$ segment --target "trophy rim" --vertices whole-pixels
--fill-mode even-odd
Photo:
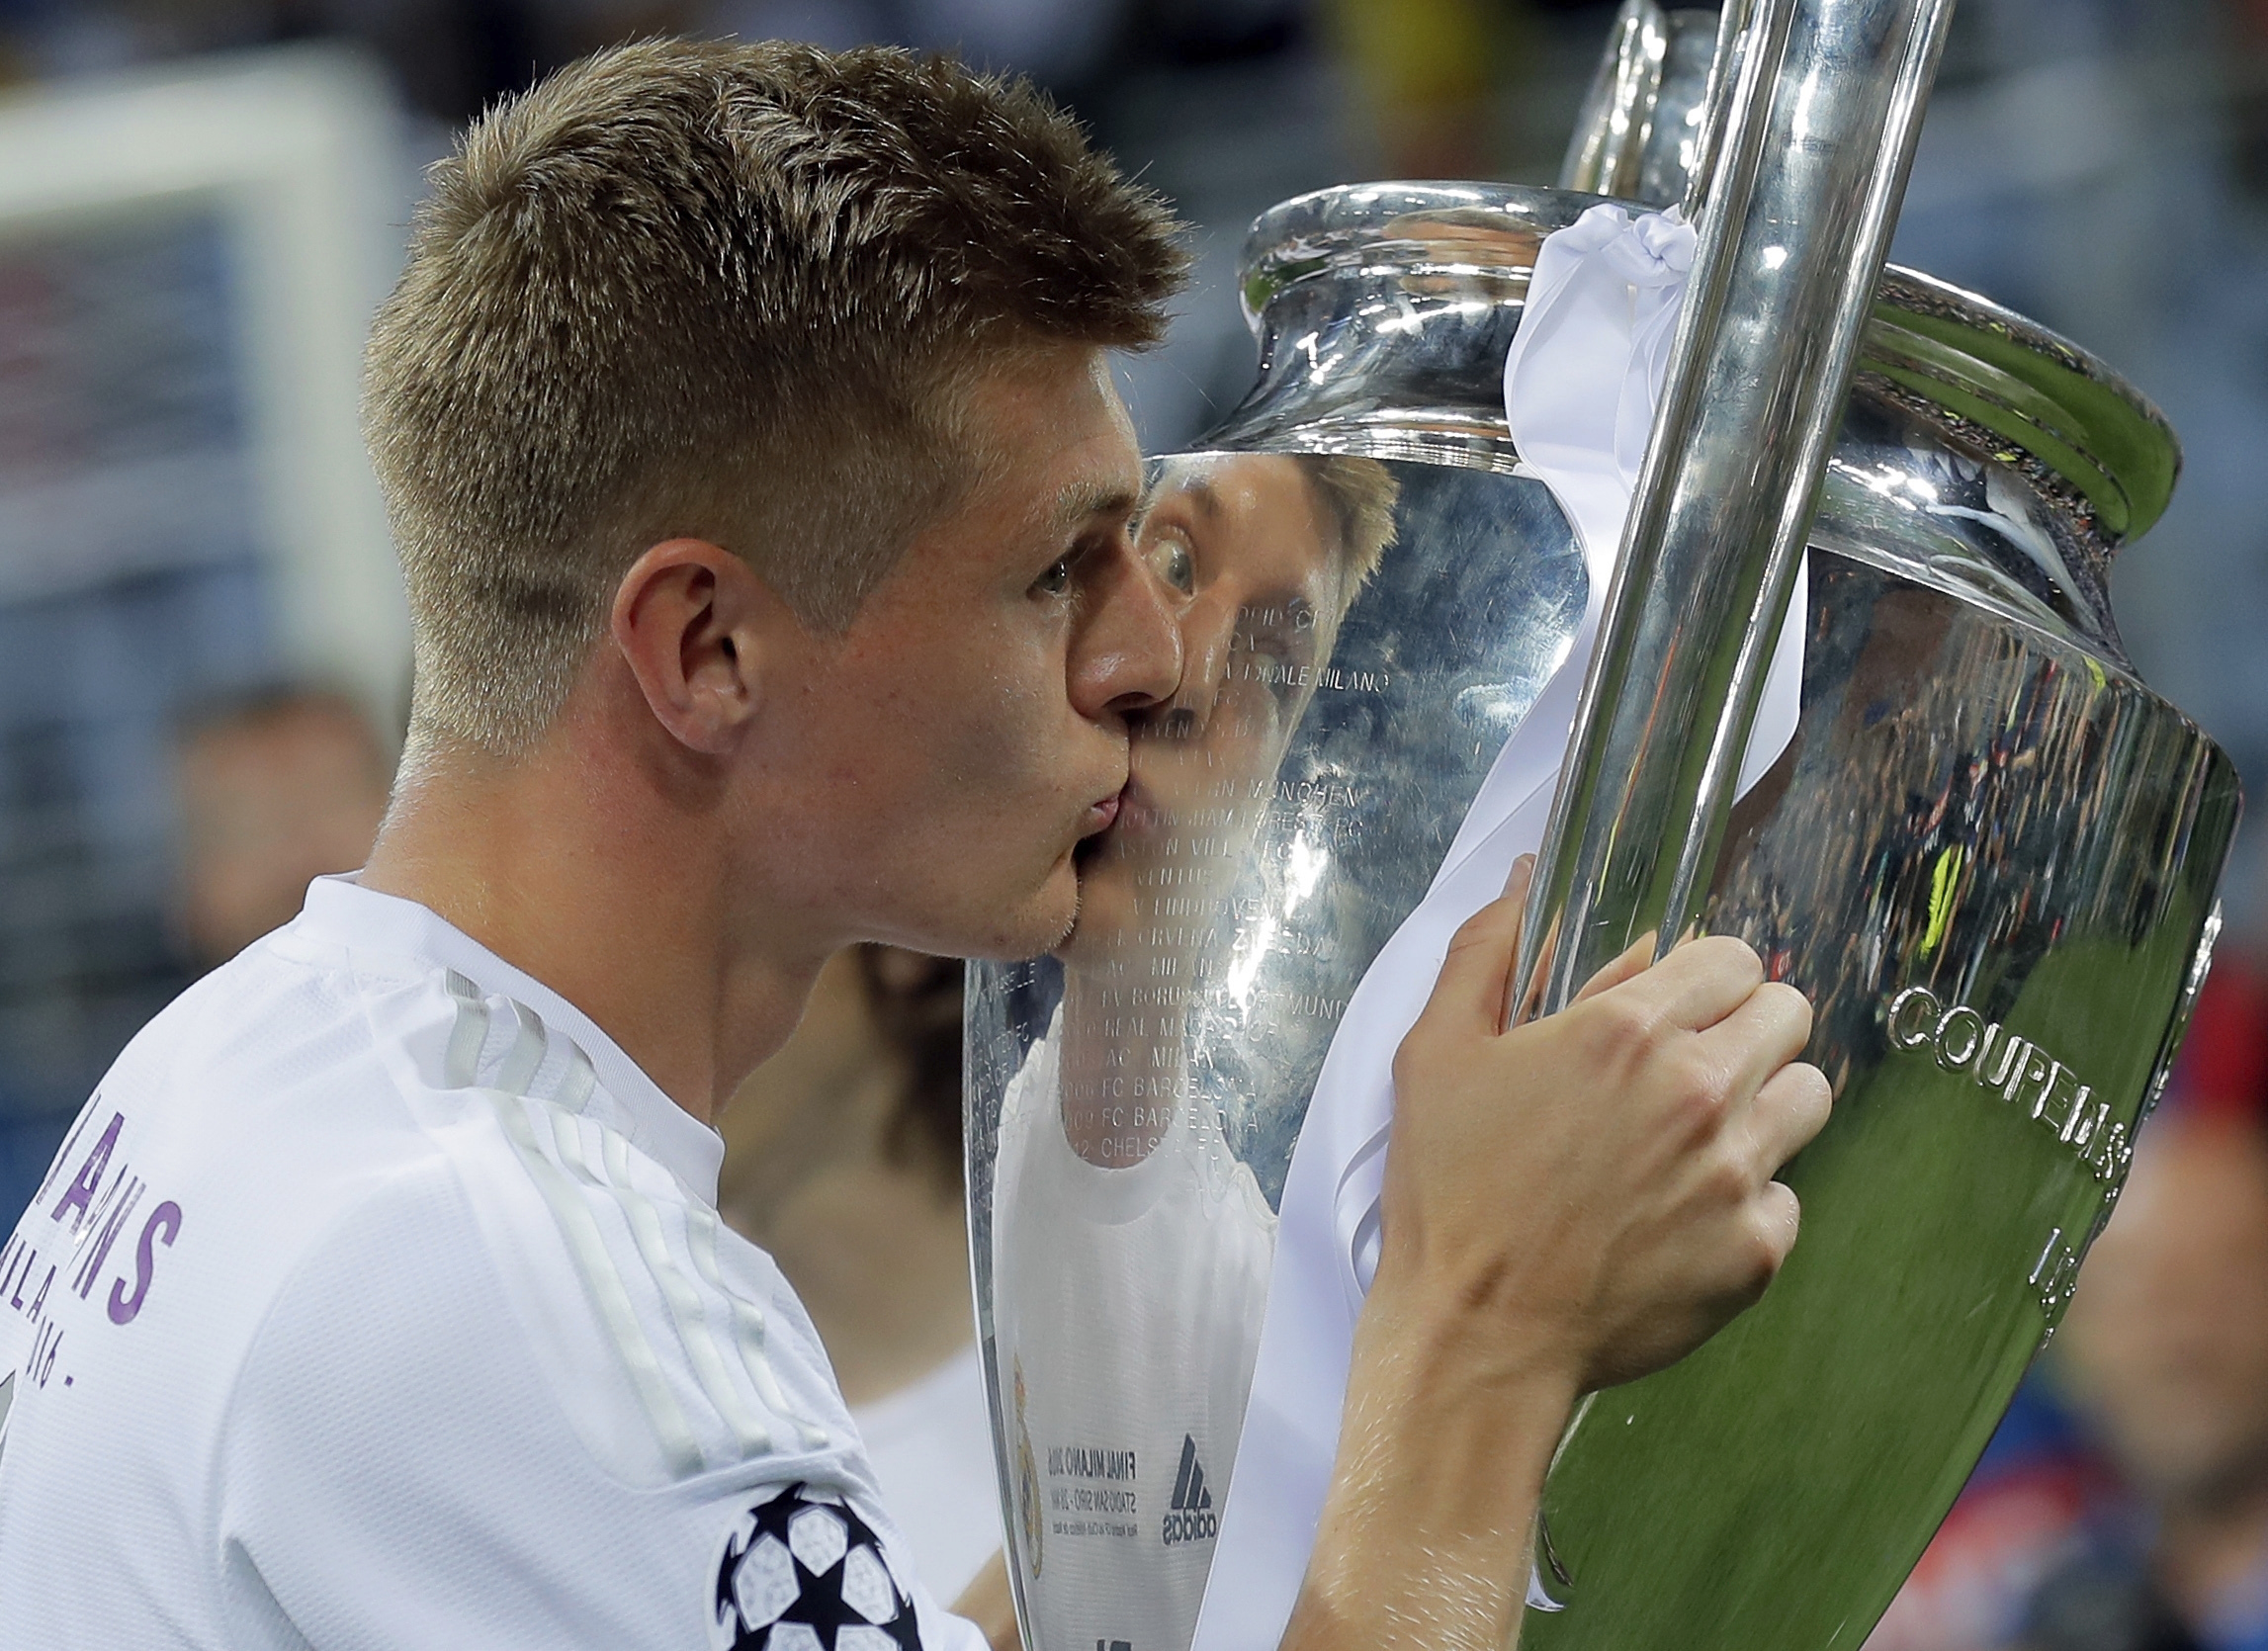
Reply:
[[[2109,548],[2133,541],[2163,517],[2183,466],[2179,439],[2166,415],[2137,387],[2090,350],[1993,300],[1918,270],[1887,266],[1862,345],[1857,391],[1921,413],[1963,445],[2017,465],[2067,497]],[[1335,186],[1287,199],[1254,220],[1240,259],[1239,296],[1249,328],[1264,338],[1269,313],[1289,293],[1319,278],[1389,275],[1471,284],[1506,305],[1522,304],[1540,239],[1603,203],[1646,213],[1642,204],[1571,190],[1490,182],[1408,180]]]

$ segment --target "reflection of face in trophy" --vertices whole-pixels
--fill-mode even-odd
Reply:
[[[1393,534],[1397,487],[1385,465],[1362,458],[1216,454],[1174,461],[1153,478],[1137,541],[1159,580],[1179,593],[1183,675],[1176,692],[1133,726],[1126,799],[1111,829],[1082,850],[1080,921],[1058,951],[1063,997],[1003,1095],[993,1197],[993,1323],[1011,1423],[1007,1459],[1016,1561],[1036,1651],[1117,1642],[1173,1651],[1189,1643],[1228,1489],[1274,1242],[1274,1216],[1255,1177],[1222,1137],[1218,1074],[1192,1067],[1188,1024],[1234,932],[1228,904],[1275,804],[1277,770],[1325,676],[1343,617]]]
[[[1091,840],[1081,859],[1081,919],[1061,949],[1071,995],[1192,981],[1239,869],[1270,806],[1273,777],[1332,652],[1342,619],[1392,535],[1395,483],[1384,466],[1359,458],[1216,454],[1173,461],[1156,476],[1140,529],[1140,545],[1158,577],[1187,596],[1180,615],[1184,674],[1175,695],[1134,726],[1126,802],[1111,831]],[[1091,1083],[1103,1067],[1123,1068],[1141,1044],[1138,1066],[1178,1069],[1178,1016],[1118,1017],[1107,1049],[1088,1047],[1079,1030],[1099,1023],[1074,1013],[1064,1094],[1065,1130],[1083,1158],[1104,1168],[1138,1162],[1154,1149],[1172,1115],[1170,1106],[1111,1105]]]

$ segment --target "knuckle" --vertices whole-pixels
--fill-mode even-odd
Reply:
[[[1827,1122],[1832,1113],[1834,1102],[1833,1085],[1821,1069],[1808,1063],[1796,1063],[1788,1069],[1795,1075],[1798,1091],[1803,1103],[1803,1119],[1811,1125],[1814,1133]]]
[[[1815,1012],[1810,999],[1796,988],[1781,982],[1767,982],[1757,990],[1769,996],[1768,1001],[1775,1017],[1782,1023],[1790,1039],[1798,1044],[1808,1042],[1814,1024]]]
[[[1729,1084],[1724,1069],[1700,1037],[1688,1034],[1665,1052],[1663,1058],[1681,1087],[1712,1102],[1722,1099]]]
[[[1671,1092],[1668,1105],[1676,1138],[1692,1144],[1704,1143],[1714,1139],[1721,1127],[1724,1109],[1720,1099],[1706,1088],[1681,1085]]]
[[[1833,1098],[1830,1085],[1818,1069],[1798,1062],[1784,1069],[1758,1097],[1764,1112],[1768,1134],[1785,1157],[1792,1157],[1820,1133],[1831,1115]]]
[[[1765,973],[1761,956],[1751,944],[1739,936],[1730,934],[1713,934],[1692,942],[1688,949],[1696,963],[1724,974],[1761,980]]]
[[[1777,1276],[1785,1260],[1785,1253],[1769,1233],[1759,1232],[1750,1241],[1747,1268],[1750,1291],[1760,1296]]]
[[[1446,949],[1446,960],[1453,961],[1478,949],[1487,944],[1486,932],[1473,926],[1480,920],[1476,917],[1469,919],[1453,933]]]
[[[1778,1274],[1791,1251],[1799,1229],[1799,1204],[1794,1193],[1783,1183],[1775,1181],[1767,1184],[1764,1194],[1753,1204],[1752,1241],[1765,1267],[1765,1281]]]
[[[1661,1012],[1644,995],[1628,992],[1612,992],[1594,1000],[1588,1016],[1598,1036],[1611,1047],[1629,1052],[1641,1051],[1656,1041],[1665,1025]]]
[[[1792,1021],[1808,1028],[1813,1018],[1813,1007],[1809,999],[1799,989],[1786,982],[1768,981],[1759,986],[1758,993],[1767,997],[1770,1001]]]
[[[1665,1056],[1662,1069],[1676,1114],[1699,1129],[1711,1129],[1720,1121],[1728,1103],[1728,1083],[1724,1072],[1696,1041]]]
[[[1476,1052],[1469,1042],[1460,1042],[1453,1029],[1422,1016],[1397,1048],[1389,1070],[1398,1095],[1402,1099],[1449,1087],[1473,1069]]]

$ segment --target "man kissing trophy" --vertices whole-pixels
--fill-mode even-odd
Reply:
[[[2109,559],[2163,512],[2179,461],[2163,417],[2092,355],[1986,301],[1883,262],[1952,0],[1729,0],[1722,17],[1628,0],[1556,190],[1459,183],[1355,185],[1285,202],[1253,228],[1241,290],[1263,352],[1259,385],[1198,450],[1154,463],[1140,533],[1146,559],[1182,599],[1183,686],[1138,729],[1125,809],[1087,852],[1080,924],[1055,957],[973,969],[968,1015],[971,1229],[1019,1612],[1033,1651],[1223,1651],[1276,1643],[1297,1591],[1336,1449],[1352,1324],[1375,1263],[1393,1062],[1458,925],[1539,853],[1509,1018],[1550,1011],[1639,935],[1740,934],[1818,1007],[1809,1055],[1836,1087],[1834,1120],[1782,1175],[1803,1200],[1804,1237],[1764,1302],[1669,1370],[1589,1396],[1563,1438],[1543,1495],[1523,1643],[1581,1651],[1857,1648],[1905,1577],[2059,1315],[2169,1066],[2218,927],[2213,899],[2239,806],[2227,757],[2134,674],[2109,610]]]

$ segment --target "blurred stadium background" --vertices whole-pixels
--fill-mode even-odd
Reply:
[[[1613,6],[1544,0],[0,0],[0,1205],[27,1197],[65,1124],[127,1036],[247,923],[255,934],[371,807],[366,742],[395,738],[406,703],[406,625],[353,412],[361,328],[392,278],[422,169],[480,108],[592,47],[654,32],[901,43],[1030,74],[1189,220],[1198,273],[1166,347],[1123,368],[1146,448],[1178,446],[1240,394],[1253,364],[1232,282],[1244,225],[1272,202],[1324,184],[1396,176],[1550,180]],[[2171,514],[2119,566],[2118,615],[2141,671],[2233,751],[2258,799],[2268,780],[2268,0],[1963,0],[1893,256],[2021,309],[2104,355],[2164,406],[2186,442],[2189,468]],[[2268,1628],[2268,1200],[2251,1264],[2239,1208],[2219,1314],[2235,1345],[2183,1355],[2233,1372],[2239,1525],[2228,1611],[2209,1622],[2162,1611],[2157,1552],[2180,1521],[2050,1359],[1877,1645],[1923,1651],[2017,1644],[2261,1651]],[[2243,845],[2228,894],[2232,936],[2172,1104],[2257,1134],[2268,1060],[2256,965],[2268,946],[2268,856]],[[2096,1552],[2127,1554],[2137,1586],[2047,1623],[2040,1589]]]

